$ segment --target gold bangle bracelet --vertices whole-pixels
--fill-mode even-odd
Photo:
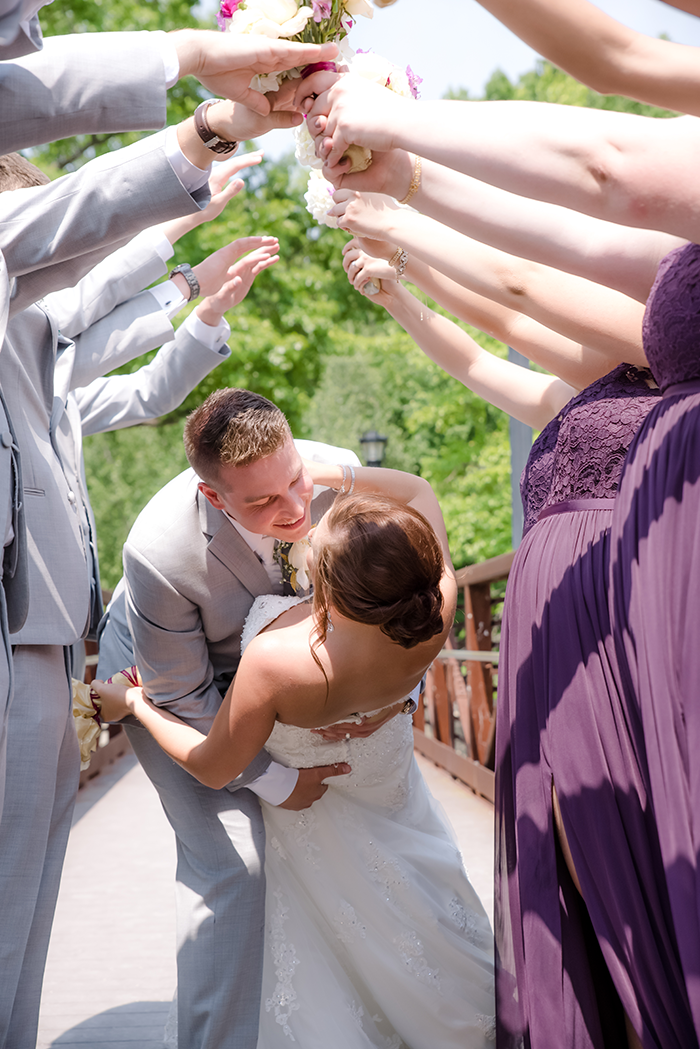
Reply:
[[[416,154],[415,156],[413,176],[407,194],[399,203],[403,205],[408,204],[420,187],[421,183],[422,165],[422,160],[420,156]]]

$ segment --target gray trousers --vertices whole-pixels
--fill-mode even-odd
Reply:
[[[0,822],[0,1043],[1,1049],[35,1049],[44,967],[79,777],[79,749],[71,711],[70,650],[61,646],[18,645],[13,649],[14,692],[7,723],[7,760],[4,810]]]
[[[245,788],[232,792],[204,787],[164,753],[144,727],[127,725],[126,732],[142,766],[157,789],[167,817],[177,836],[176,906],[177,910],[178,1041],[184,1049],[253,1049],[257,1046],[264,938],[264,826],[257,798]]]
[[[178,1042],[182,1049],[257,1049],[264,941],[265,897],[264,865],[265,829],[257,797],[245,788],[234,791],[208,789],[168,757],[143,727],[130,717],[124,727],[140,763],[158,791],[164,810],[177,838],[176,899],[177,922]],[[134,663],[125,627],[109,615],[100,638],[100,659],[97,676],[103,679]]]

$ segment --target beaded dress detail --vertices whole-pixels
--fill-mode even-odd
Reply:
[[[309,809],[297,813],[263,803],[266,832],[266,936],[258,1049],[271,1049],[296,1044],[302,1049],[436,1049],[488,1049],[495,1037],[492,937],[489,921],[467,877],[451,831],[428,792],[414,760],[411,718],[400,713],[368,738],[328,744],[312,731],[277,722],[266,746],[276,760],[293,767],[310,767],[344,761],[352,766],[352,774],[331,779],[327,793]],[[255,601],[243,631],[242,646],[300,599],[265,595]]]

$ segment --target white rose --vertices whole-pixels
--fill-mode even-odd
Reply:
[[[306,201],[307,209],[316,221],[332,228],[337,228],[337,220],[333,217],[328,216],[328,211],[334,204],[333,197],[334,187],[323,176],[320,170],[314,169],[310,173],[307,191],[304,196]]]
[[[295,155],[299,164],[309,168],[321,168],[324,162],[316,156],[314,139],[312,137],[308,129],[307,121],[305,119],[302,124],[297,126],[293,130],[296,144]]]
[[[228,32],[246,33],[266,36],[273,39],[293,36],[302,31],[313,12],[311,7],[304,6],[297,8],[296,0],[248,0],[246,10],[237,9],[228,26]]]
[[[345,0],[345,9],[349,15],[353,17],[362,16],[369,18],[373,18],[373,5],[372,0]]]
[[[385,87],[396,67],[387,60],[373,52],[355,53],[350,65],[351,72]]]

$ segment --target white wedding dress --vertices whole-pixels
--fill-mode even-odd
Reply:
[[[413,757],[412,723],[409,716],[398,715],[369,737],[329,744],[307,729],[277,723],[265,747],[276,761],[292,767],[310,767],[344,761],[353,766],[351,775],[333,778],[325,795],[309,809],[297,813],[262,803],[266,830],[266,937],[258,1049],[275,1049],[295,1045],[302,1049],[483,1049],[495,1041],[493,938],[488,918],[467,877],[450,827],[429,793]],[[258,632],[301,599],[268,595],[255,599],[241,637],[243,648]]]

